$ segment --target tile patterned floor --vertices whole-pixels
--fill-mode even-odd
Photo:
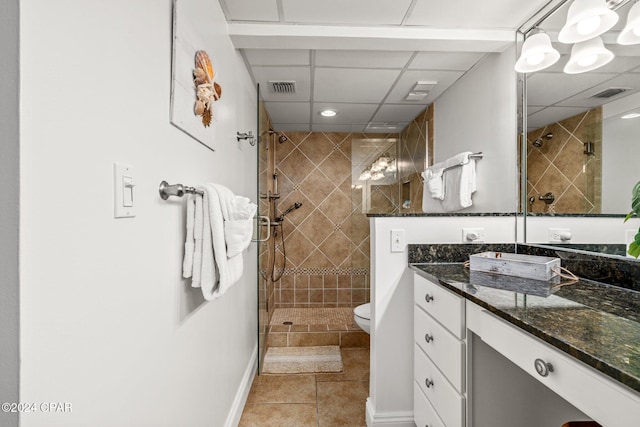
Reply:
[[[366,427],[365,416],[365,403],[368,396],[369,376],[369,348],[341,348],[344,369],[342,373],[308,375],[262,375],[255,378],[240,422],[239,427]]]
[[[353,324],[353,307],[329,307],[327,308],[278,308],[274,310],[270,324],[273,325],[281,325],[285,322],[291,322],[295,325],[321,325],[334,324],[349,325]]]

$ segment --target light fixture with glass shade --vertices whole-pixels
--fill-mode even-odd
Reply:
[[[640,1],[636,1],[630,9],[627,16],[627,21],[625,26],[619,35],[617,39],[617,43],[623,45],[631,45],[640,43]]]
[[[582,42],[598,36],[604,33],[613,27],[617,22],[619,18],[617,14],[607,6],[607,0],[575,0],[569,7],[566,22],[558,36],[558,41],[568,44]]]
[[[527,38],[523,44],[521,54],[515,65],[515,72],[528,73],[542,70],[556,63],[560,57],[559,52],[552,46],[550,38],[543,30],[537,28]]]
[[[577,74],[587,72],[601,67],[612,61],[615,55],[610,51],[604,47],[604,44],[600,36],[592,39],[575,44],[572,48],[570,58],[565,66],[563,71],[568,74]]]

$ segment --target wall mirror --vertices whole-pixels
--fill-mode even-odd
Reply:
[[[618,16],[617,22],[601,34],[583,23],[571,28],[570,23],[580,12],[577,8],[589,3],[582,0],[562,0],[551,2],[518,31],[519,55],[526,50],[526,40],[537,34],[547,34],[550,44],[538,44],[538,52],[558,52],[559,60],[546,68],[519,74],[521,133],[522,164],[521,211],[525,213],[525,231],[536,217],[547,217],[545,227],[554,227],[553,218],[570,217],[574,224],[589,218],[607,217],[622,221],[631,208],[631,190],[640,177],[639,169],[640,149],[640,26],[620,43],[620,36],[629,20],[640,13],[640,3],[626,0],[603,0],[602,5]],[[545,67],[541,56],[528,58],[526,67]],[[604,23],[608,14],[596,18]],[[532,241],[528,232],[525,237],[527,243]],[[534,239],[533,243],[545,241]],[[622,237],[619,246],[625,243]]]

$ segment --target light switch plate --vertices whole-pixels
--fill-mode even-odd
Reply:
[[[405,244],[405,231],[402,229],[391,229],[391,252],[403,252]]]
[[[135,180],[132,167],[129,165],[118,163],[114,163],[114,218],[127,218],[136,216],[135,203],[135,187],[131,187],[127,188],[126,184],[129,182],[135,184]],[[131,191],[130,196],[125,198],[125,192]]]

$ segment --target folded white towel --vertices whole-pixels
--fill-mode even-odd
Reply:
[[[227,246],[227,257],[230,258],[237,255],[246,249],[250,245],[253,233],[253,219],[257,209],[257,205],[251,202],[248,198],[235,195],[229,207],[229,213],[230,219],[224,221],[225,239]]]
[[[241,278],[243,270],[243,259],[240,253],[229,258],[227,254],[224,226],[224,222],[231,219],[231,209],[235,196],[227,187],[217,184],[208,184],[201,187],[205,194],[203,200],[205,216],[204,227],[204,235],[207,240],[203,240],[203,250],[202,287],[204,297],[208,300],[213,300],[221,296],[234,284]],[[210,257],[210,248],[213,256]],[[215,262],[208,263],[210,259]]]
[[[423,187],[429,192],[429,196],[436,199],[443,200],[444,196],[445,188],[444,190],[443,173],[444,171],[441,167],[440,169],[428,168],[422,174],[424,181],[425,186]]]
[[[183,271],[183,277],[188,278],[192,277],[193,269],[193,257],[195,248],[194,233],[195,200],[194,195],[190,195],[187,197],[186,208],[186,236],[184,248]]]

